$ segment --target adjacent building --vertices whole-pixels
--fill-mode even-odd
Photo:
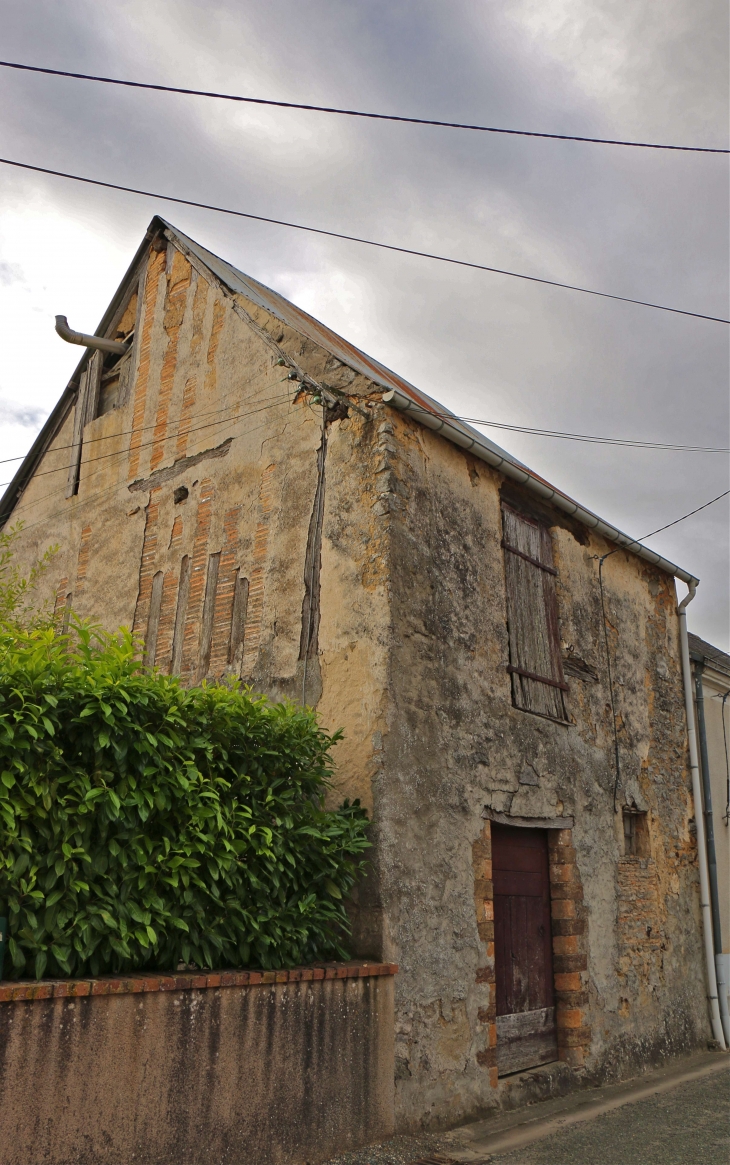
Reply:
[[[730,1045],[730,857],[730,656],[690,632],[688,639],[693,671],[696,721],[704,798],[705,827],[708,843],[709,890],[711,899],[713,940],[718,984],[719,1002],[726,1042]]]
[[[701,935],[695,813],[690,780],[675,582],[698,580],[592,514],[419,391],[278,295],[155,217],[116,295],[63,395],[0,505],[4,523],[23,522],[20,557],[29,563],[51,543],[59,543],[47,591],[60,621],[70,609],[105,625],[134,627],[147,662],[192,684],[237,676],[264,693],[314,704],[325,727],[344,728],[333,798],[360,797],[372,814],[372,869],[352,904],[354,954],[399,963],[396,991],[396,1119],[401,1130],[450,1124],[585,1081],[611,1079],[703,1045],[710,1036]]]

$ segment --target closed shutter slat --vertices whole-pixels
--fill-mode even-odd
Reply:
[[[563,721],[567,719],[563,691],[565,683],[562,668],[551,536],[547,528],[517,513],[503,504],[504,550],[509,631],[510,663],[514,669],[511,674],[514,704],[518,707]],[[547,683],[518,673],[527,672],[553,682]],[[520,553],[512,553],[510,546]]]

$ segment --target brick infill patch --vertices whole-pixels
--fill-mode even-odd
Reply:
[[[364,978],[395,975],[399,969],[396,964],[353,960],[348,962],[319,964],[282,970],[225,970],[213,972],[167,974],[163,973],[141,972],[119,977],[105,976],[95,978],[79,979],[0,982],[0,1002],[27,1001],[55,998],[219,988],[264,985],[337,979]]]

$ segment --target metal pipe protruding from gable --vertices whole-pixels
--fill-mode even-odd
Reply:
[[[55,330],[60,337],[69,343],[112,354],[123,355],[129,350],[130,344],[123,342],[77,332],[71,329],[68,324],[67,317],[63,315],[55,315]]]
[[[493,446],[468,424],[443,412],[437,414],[417,402],[400,390],[393,389],[383,394],[383,402],[411,415],[426,427],[441,433],[459,447],[471,453],[511,479],[516,481],[544,500],[550,502],[611,542],[647,561],[669,574],[682,580],[689,586],[700,581],[681,568],[604,521],[543,480],[520,463],[497,452]]]
[[[695,720],[692,674],[687,631],[686,606],[694,599],[697,583],[689,584],[688,595],[678,604],[677,611],[679,619],[680,643],[693,799],[696,829],[700,886],[700,898],[709,1006],[713,1037],[724,1051],[727,1047],[725,1039],[719,1005],[715,959],[707,852]]]

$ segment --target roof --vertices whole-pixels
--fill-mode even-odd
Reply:
[[[697,585],[697,578],[600,518],[549,483],[483,434],[457,417],[453,412],[365,353],[275,291],[237,269],[184,234],[159,216],[155,216],[115,296],[94,334],[103,335],[108,327],[122,295],[144,256],[150,237],[162,229],[188,249],[227,288],[269,312],[279,320],[326,350],[337,359],[384,389],[395,406],[412,412],[416,419],[438,431],[460,447],[469,450],[557,505],[606,537],[690,585]],[[58,404],[51,414],[23,463],[0,501],[0,529],[73,402],[79,376],[87,358],[85,353]]]
[[[443,415],[454,416],[449,410],[416,388],[403,378],[365,353],[278,293],[237,269],[167,223],[167,228],[206,266],[231,290],[244,296],[250,301],[266,310],[287,325],[328,351],[343,363],[385,389],[401,391],[417,404]],[[497,454],[515,461],[513,457],[493,442],[479,434]]]
[[[690,653],[693,658],[699,658],[705,664],[730,676],[730,655],[690,632],[688,638]]]

